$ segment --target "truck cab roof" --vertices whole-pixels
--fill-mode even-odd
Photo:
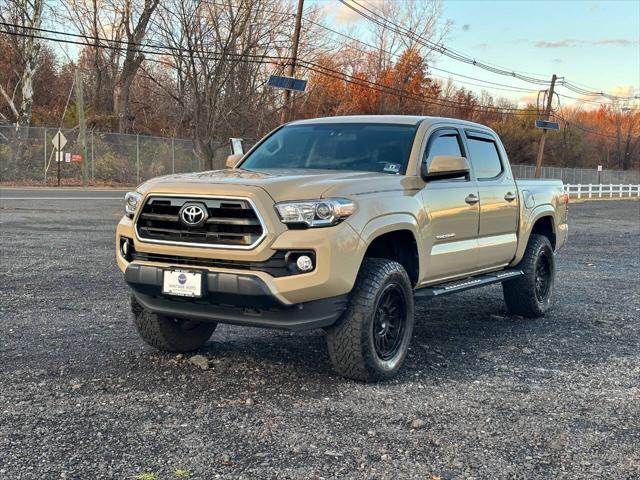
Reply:
[[[310,119],[298,120],[288,123],[292,125],[323,124],[332,123],[376,123],[387,124],[410,125],[417,125],[424,122],[429,124],[448,123],[452,123],[467,127],[472,127],[484,130],[490,130],[487,126],[477,123],[453,118],[429,116],[399,115],[355,115],[351,116],[345,116],[323,117]]]

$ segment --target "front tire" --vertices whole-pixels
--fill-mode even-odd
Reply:
[[[553,299],[555,274],[555,265],[553,249],[548,237],[537,234],[531,234],[523,259],[518,266],[525,274],[515,279],[503,282],[503,294],[507,308],[511,313],[530,318],[540,318],[551,308]]]
[[[162,351],[171,352],[188,352],[198,349],[208,341],[216,327],[218,323],[192,321],[167,317],[145,310],[132,294],[131,303],[134,323],[141,338],[150,346]]]
[[[385,259],[365,258],[350,296],[347,309],[337,324],[327,329],[327,341],[330,358],[336,371],[341,375],[351,379],[365,381],[375,381],[388,379],[396,375],[405,360],[412,337],[414,325],[414,301],[412,284],[404,268],[397,262]]]

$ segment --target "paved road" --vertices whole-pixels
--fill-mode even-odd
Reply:
[[[58,200],[98,200],[102,201],[109,200],[122,200],[127,190],[117,189],[92,189],[70,188],[0,188],[0,202],[13,199],[18,200],[49,200],[53,199]]]
[[[332,374],[322,332],[290,333],[221,326],[201,353],[210,359],[210,369],[203,371],[181,356],[161,354],[143,345],[130,324],[127,289],[114,263],[113,237],[121,206],[117,200],[76,200],[108,193],[71,193],[76,201],[47,199],[58,191],[0,190],[0,319],[0,479],[128,479],[143,472],[156,473],[158,479],[175,479],[176,468],[188,471],[191,478],[537,478],[640,478],[640,202],[597,202],[571,205],[571,243],[558,257],[557,306],[546,318],[533,321],[507,315],[498,286],[419,303],[417,332],[405,369],[396,380],[374,386],[347,381]],[[13,200],[8,197],[40,196],[38,200]]]

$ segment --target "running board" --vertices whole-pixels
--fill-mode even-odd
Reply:
[[[435,297],[442,296],[463,291],[488,285],[501,282],[522,276],[524,274],[521,270],[513,269],[508,269],[497,272],[471,277],[456,281],[417,289],[413,294],[417,297]]]

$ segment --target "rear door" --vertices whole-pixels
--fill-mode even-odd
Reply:
[[[428,219],[423,224],[426,230],[422,236],[425,243],[424,248],[429,254],[424,284],[446,279],[474,271],[477,267],[477,240],[479,221],[479,211],[478,192],[476,182],[471,175],[466,177],[428,182],[422,192],[423,200]],[[442,128],[433,132],[428,141],[422,160],[428,164],[435,155],[467,156],[460,130],[454,128]]]
[[[471,164],[477,180],[477,185],[480,202],[480,218],[478,236],[478,269],[483,269],[505,265],[509,263],[515,254],[517,242],[518,200],[516,185],[508,166],[506,155],[498,140],[490,132],[467,129],[465,133],[465,142]]]

